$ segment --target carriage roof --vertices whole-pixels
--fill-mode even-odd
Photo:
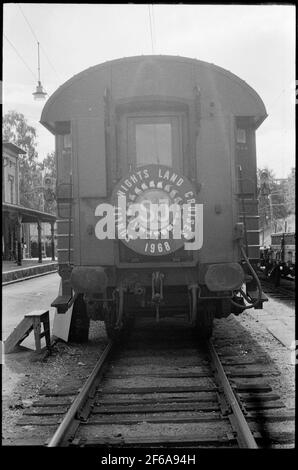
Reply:
[[[196,84],[211,97],[214,92],[221,99],[232,102],[230,108],[231,114],[242,116],[251,116],[256,129],[263,121],[267,115],[263,101],[254,89],[249,86],[246,82],[227,70],[211,63],[195,59],[177,56],[161,55],[142,55],[112,60],[91,67],[75,75],[63,84],[50,96],[43,109],[40,122],[52,132],[57,133],[55,122],[71,120],[73,108],[71,104],[72,98],[87,94],[94,95],[94,87],[102,83],[104,87],[108,87],[112,81],[112,74],[117,75],[119,80],[128,79],[129,69],[142,68],[146,71],[146,66],[156,67],[158,74],[161,69],[166,67],[181,66],[187,68],[194,74]],[[179,79],[172,73],[170,77],[170,82],[174,82]]]

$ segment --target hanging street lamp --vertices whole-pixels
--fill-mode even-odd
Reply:
[[[36,90],[33,94],[34,98],[34,100],[43,100],[45,99],[47,94],[44,90],[41,84],[40,77],[40,63],[39,46],[39,42],[37,43],[38,47],[38,85],[36,86]]]

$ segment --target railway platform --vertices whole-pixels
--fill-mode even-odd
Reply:
[[[38,258],[32,258],[30,259],[23,259],[21,267],[17,265],[14,261],[2,261],[2,285],[5,285],[9,283],[15,282],[36,276],[46,274],[53,271],[57,270],[58,265],[57,261],[54,261],[50,258],[43,258],[43,262],[41,263],[38,262]]]

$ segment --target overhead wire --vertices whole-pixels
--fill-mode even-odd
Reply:
[[[50,60],[45,50],[37,37],[36,33],[34,32],[33,28],[30,23],[23,11],[19,3],[17,3],[17,5],[19,9],[29,28],[33,36],[37,42],[38,43],[40,44],[40,47],[42,51],[48,62],[60,80],[60,76],[56,69]]]
[[[153,5],[148,5],[149,20],[150,30],[151,43],[152,51],[153,55],[155,52],[154,43],[155,23],[154,16]],[[154,144],[156,155],[156,164],[160,164],[159,148],[157,136],[157,126],[158,125],[154,124],[153,125]]]
[[[153,33],[155,49],[156,49],[156,33],[155,20],[154,7],[152,3],[151,8],[151,12],[153,28]]]
[[[151,44],[152,52],[154,55],[154,43],[153,38],[152,21],[151,14],[150,5],[148,5],[149,21],[150,32]]]
[[[36,80],[37,78],[37,76],[28,65],[20,54],[16,48],[4,33],[3,34],[4,38],[5,38],[14,50],[18,56],[24,64],[34,77]]]
[[[290,85],[292,85],[293,80],[292,78],[291,82],[288,83],[288,86],[284,87],[280,93],[270,104],[269,106],[268,104],[268,109],[270,106],[270,108],[274,107],[274,106],[285,92],[290,89],[291,89]],[[292,90],[295,91],[295,89]]]
[[[39,42],[39,41],[32,27],[26,17],[19,3],[17,3],[17,5],[28,26],[37,42]]]

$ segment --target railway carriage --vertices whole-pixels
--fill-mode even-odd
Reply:
[[[61,315],[72,308],[70,339],[83,341],[87,339],[90,318],[105,322],[109,337],[115,335],[133,315],[150,315],[158,321],[164,315],[183,314],[201,336],[206,337],[211,335],[213,318],[241,312],[246,308],[262,308],[264,297],[253,266],[259,261],[259,240],[256,167],[255,131],[267,116],[264,104],[256,92],[241,79],[218,66],[194,59],[170,56],[140,56],[114,60],[89,68],[67,81],[49,98],[42,113],[41,122],[56,137],[58,228],[58,257],[61,285],[59,293],[53,304]]]

